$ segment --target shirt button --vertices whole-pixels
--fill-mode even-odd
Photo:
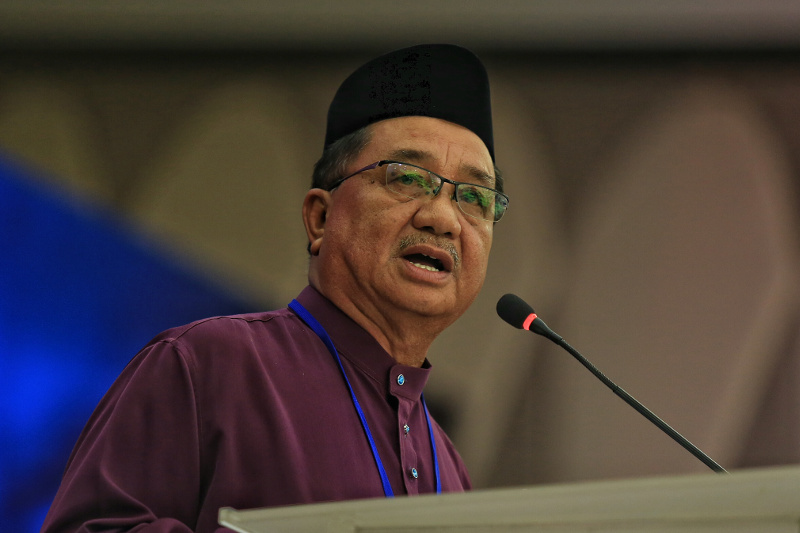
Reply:
[[[417,479],[418,479],[419,475],[417,469],[412,467],[410,470],[410,474],[412,478]]]
[[[410,431],[410,426],[408,424],[404,424],[403,429],[405,434],[407,435]]]
[[[397,377],[397,381],[398,385],[404,385],[405,381],[405,378],[403,374],[399,374]]]

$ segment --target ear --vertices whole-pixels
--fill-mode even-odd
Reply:
[[[310,255],[314,256],[319,254],[322,243],[327,214],[329,208],[332,200],[330,192],[317,188],[313,188],[308,191],[304,199],[302,210],[303,219],[308,238],[308,248]]]

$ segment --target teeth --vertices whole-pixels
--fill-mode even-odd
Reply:
[[[411,262],[411,264],[419,268],[434,272],[439,272],[439,269],[429,265],[424,265],[419,263]]]

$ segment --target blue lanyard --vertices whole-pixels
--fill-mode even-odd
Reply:
[[[336,361],[348,388],[355,409],[359,417],[371,449],[381,479],[384,492],[386,497],[394,497],[390,483],[363,411],[344,370],[340,357],[331,339],[320,323],[297,300],[293,300],[289,306],[318,336],[326,346]],[[433,460],[435,468],[436,492],[441,494],[441,482],[434,435],[428,410],[423,396],[420,397],[425,412],[433,455]]]

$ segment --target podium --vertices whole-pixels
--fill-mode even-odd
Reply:
[[[788,467],[750,470],[729,474],[705,474],[486,490],[463,493],[352,501],[249,510],[220,509],[219,523],[241,533],[323,532],[328,533],[397,533],[401,532],[450,533],[528,532],[541,533],[634,533],[800,533],[800,467]]]

